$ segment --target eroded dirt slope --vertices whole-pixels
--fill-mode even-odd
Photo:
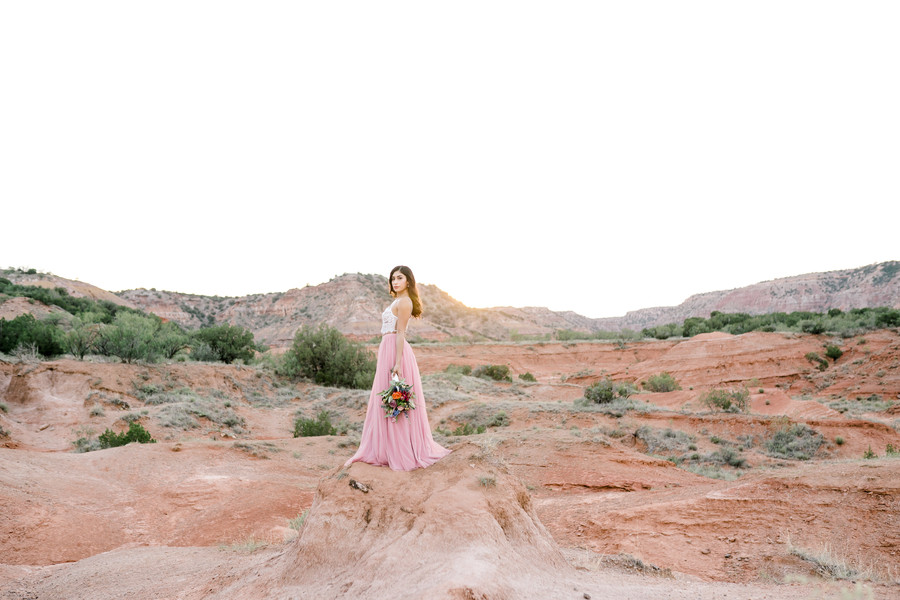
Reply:
[[[346,531],[333,533],[333,546],[381,543],[387,534],[365,533],[375,517],[390,532],[405,518],[441,532],[432,541],[475,534],[452,521],[421,521],[425,510],[464,513],[499,524],[492,498],[526,498],[535,524],[572,567],[572,591],[631,597],[698,597],[690,591],[705,590],[713,597],[839,597],[841,583],[824,580],[809,557],[818,553],[849,564],[876,598],[897,595],[900,460],[886,456],[888,448],[900,448],[897,401],[900,390],[900,336],[892,330],[838,341],[845,354],[822,371],[804,357],[836,339],[776,334],[713,335],[619,346],[607,343],[422,345],[415,348],[424,376],[429,414],[438,439],[459,452],[439,470],[400,475],[359,464],[344,472],[340,466],[355,451],[368,393],[282,381],[258,368],[199,364],[126,365],[65,360],[41,363],[0,363],[0,557],[0,590],[5,598],[59,597],[60,589],[94,598],[116,597],[124,580],[139,597],[228,597],[229,590],[254,590],[281,598],[328,582],[340,589],[337,578],[305,579],[287,565],[317,551],[310,546],[326,538],[330,511],[353,513]],[[632,395],[629,404],[582,406],[577,403],[587,385],[605,377],[636,384],[664,370],[674,375],[682,390]],[[73,441],[89,442],[107,428],[122,432],[133,419],[142,423],[158,442],[75,454]],[[351,476],[384,491],[431,475],[415,507],[399,506],[393,496],[348,495],[342,483]],[[743,386],[752,391],[746,413],[711,412],[700,400],[705,391]],[[774,454],[767,448],[776,433],[800,425],[814,432],[801,439],[816,445],[806,460]],[[294,417],[315,415],[325,408],[344,435],[292,438]],[[443,371],[449,365],[508,364],[514,382],[493,382]],[[431,575],[447,584],[428,593],[465,598],[461,562]],[[317,493],[343,499],[300,527],[298,517],[313,507]],[[529,556],[531,544],[510,534],[504,538],[523,565],[549,559]],[[517,597],[515,585],[498,580],[497,586],[481,585],[485,598]],[[347,580],[381,598],[380,584],[347,572]],[[462,424],[486,424],[486,433],[458,437],[451,433]],[[523,373],[535,375],[535,384],[517,379]],[[369,522],[359,501],[371,503]],[[469,497],[468,510],[453,503]]]

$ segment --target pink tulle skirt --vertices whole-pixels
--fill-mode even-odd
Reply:
[[[410,412],[408,419],[400,415],[395,422],[384,416],[380,393],[389,387],[391,372],[396,356],[396,334],[385,334],[382,339],[378,352],[376,372],[366,414],[359,450],[346,462],[345,466],[358,461],[380,466],[387,465],[392,469],[406,471],[431,465],[451,452],[435,442],[430,429],[417,361],[408,342],[404,341],[401,365],[401,375],[413,388],[416,408]]]

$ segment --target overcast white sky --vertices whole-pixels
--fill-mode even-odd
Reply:
[[[603,318],[643,307],[678,304],[690,294],[747,285],[768,279],[900,259],[900,2],[685,1],[611,2],[287,2],[171,1],[45,2],[0,2],[0,267],[33,267],[116,291],[136,287],[225,295],[271,292],[320,283],[345,272],[383,273],[398,263],[411,265],[420,282],[435,284],[469,306],[537,305]]]

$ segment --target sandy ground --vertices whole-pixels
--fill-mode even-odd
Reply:
[[[432,427],[454,453],[433,468],[405,474],[358,464],[342,469],[356,445],[368,393],[281,382],[256,368],[197,364],[128,365],[64,360],[41,363],[0,363],[0,598],[524,598],[900,598],[900,460],[886,456],[887,447],[899,448],[900,336],[889,330],[839,342],[846,354],[821,372],[804,357],[832,339],[757,333],[628,344],[587,343],[418,345]],[[636,395],[645,409],[610,414],[574,408],[586,385],[605,377],[637,383],[665,370],[681,383],[681,391]],[[648,447],[683,435],[700,455],[731,447],[746,461],[742,468],[721,467],[728,480],[705,477],[666,459],[685,450]],[[810,460],[779,459],[764,452],[764,443],[778,427],[801,423],[824,435],[824,443]],[[159,442],[83,453],[72,452],[75,439],[126,428],[123,417],[138,419]],[[740,386],[751,390],[749,411],[739,414],[708,412],[699,399],[709,388]],[[347,426],[347,435],[292,438],[293,418],[326,409]],[[507,364],[513,372],[514,384],[440,374],[449,365]],[[509,422],[472,437],[448,435],[458,424],[504,412]],[[208,417],[194,416],[195,426],[172,426],[171,409],[176,405],[203,407]],[[832,579],[826,568],[854,569],[847,579]],[[367,483],[368,494],[346,484],[351,480]],[[538,383],[516,379],[528,371]],[[861,458],[870,448],[877,458]]]

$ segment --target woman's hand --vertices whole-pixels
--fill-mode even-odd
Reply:
[[[392,376],[396,373],[397,377],[402,379],[401,366],[399,362],[394,364],[394,366],[391,371]]]

